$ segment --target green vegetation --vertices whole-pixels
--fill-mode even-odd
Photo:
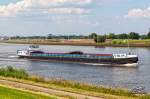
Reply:
[[[133,93],[126,90],[120,89],[116,89],[101,87],[87,84],[81,83],[70,81],[54,79],[45,80],[44,78],[35,76],[29,76],[28,73],[23,70],[15,69],[11,67],[6,67],[8,68],[1,68],[0,71],[0,76],[9,77],[20,79],[24,80],[31,81],[38,83],[46,84],[48,86],[46,87],[52,88],[52,86],[58,86],[54,88],[58,88],[58,87],[65,90],[65,91],[82,92],[89,93],[90,95],[90,93],[94,94],[95,92],[95,95],[99,96],[99,94],[101,95],[100,93],[112,95],[119,96],[130,97],[134,98],[149,99],[150,97],[149,95],[145,95],[141,96],[133,94]]]
[[[117,39],[117,36],[113,33],[109,33],[109,35],[107,35],[107,39]]]
[[[95,39],[93,40],[97,43],[102,43],[106,41],[106,36],[104,35],[99,35],[95,33],[91,33],[89,36],[90,39]]]
[[[127,40],[121,40],[115,39],[114,41],[113,39],[111,43],[115,45],[116,44],[128,44],[130,42]]]
[[[90,37],[83,35],[59,35],[49,34],[46,36],[13,36],[9,38],[11,39],[87,39]]]
[[[146,45],[144,46],[149,45],[150,45],[150,39],[140,40],[133,40],[129,39],[131,40],[125,39],[115,39],[113,40],[112,40],[111,44],[115,44],[113,45],[118,44],[122,44],[127,45],[128,43],[132,46],[133,45],[140,45],[138,46]]]
[[[101,42],[101,39],[113,39],[111,40],[117,39],[118,40],[122,39],[123,40],[128,39],[133,40],[146,39],[150,39],[150,32],[146,35],[140,35],[139,33],[131,32],[128,34],[124,33],[120,34],[110,33],[107,35],[99,35],[95,33],[91,33],[89,36],[92,40],[93,38],[96,43],[101,43],[105,42],[105,40],[104,40]],[[120,44],[120,43],[123,44],[122,42],[115,42],[115,40],[113,44],[112,42],[113,45],[115,43]],[[102,38],[97,38],[100,36]]]
[[[148,33],[144,35],[140,35],[140,34],[135,32],[132,32],[128,33],[121,33],[117,34],[113,33],[105,33],[108,35],[102,35],[99,33],[92,33],[88,35],[59,35],[49,34],[45,36],[13,36],[9,38],[14,40],[15,39],[93,39],[97,38],[98,35],[102,36],[106,36],[108,40],[109,39],[142,39],[140,38],[146,39],[150,39],[150,35],[149,31]]]
[[[10,66],[6,68],[1,68],[0,71],[0,76],[9,77],[17,78],[22,79],[27,79],[29,76],[27,72],[26,74],[26,71],[21,69],[17,70],[19,69],[15,69]]]
[[[149,33],[145,35],[140,35],[139,33],[133,32],[129,32],[131,33],[124,33],[120,34],[110,33],[106,35],[101,35],[96,33],[92,33],[89,35],[57,35],[49,34],[49,35],[44,37],[42,36],[21,37],[17,36],[16,37],[12,37],[8,40],[0,41],[3,43],[7,43],[24,44],[35,44],[52,45],[67,45],[84,46],[89,46],[106,47],[104,46],[113,47],[127,47],[128,45],[128,44],[132,47],[150,47],[150,31]]]
[[[97,43],[102,43],[106,41],[106,36],[97,35],[97,37],[93,40]]]
[[[95,33],[91,33],[89,36],[90,39],[94,39],[97,38],[98,35]]]
[[[49,34],[46,36],[30,36],[24,37],[18,36],[10,37],[10,39],[8,40],[0,41],[3,43],[9,43],[26,44],[38,44],[55,45],[69,45],[86,46],[106,46],[123,47],[127,47],[127,40],[130,40],[129,45],[135,47],[150,47],[150,32],[149,32],[146,34],[139,35],[141,34],[134,32],[129,32],[131,33],[122,33],[120,34],[110,33],[106,35],[102,35],[98,33],[92,33],[89,35],[57,35]],[[145,40],[147,40],[146,42],[145,44]]]
[[[139,39],[140,37],[139,33],[138,33],[133,32],[129,33],[129,39]]]
[[[11,88],[4,86],[0,86],[0,97],[4,99],[55,99],[57,98],[53,98],[45,95],[41,95],[39,94],[33,93],[26,91],[19,90]]]
[[[98,42],[91,39],[84,39],[68,40],[58,40],[60,39],[56,40],[55,39],[47,40],[39,40],[41,39],[35,40],[13,40],[3,41],[3,43],[7,43],[22,44],[36,44],[51,45],[68,45],[83,46],[93,46],[108,47],[127,47],[129,42],[130,47],[150,47],[150,39],[142,39],[138,40],[134,39],[135,40],[129,39],[107,39],[105,38],[106,36],[105,37],[104,35],[104,40],[101,40],[106,42],[100,42],[100,39]],[[95,43],[96,42],[98,43]]]
[[[147,37],[149,40],[150,38],[150,32],[148,32]]]

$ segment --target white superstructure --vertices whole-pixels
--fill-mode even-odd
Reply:
[[[116,58],[131,58],[134,57],[132,58],[137,57],[137,55],[129,54],[124,53],[122,54],[113,54],[113,57]]]

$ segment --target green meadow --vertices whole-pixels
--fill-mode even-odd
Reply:
[[[56,99],[56,98],[44,95],[40,94],[38,94],[26,91],[14,89],[6,86],[1,86],[0,84],[0,98],[3,99]]]

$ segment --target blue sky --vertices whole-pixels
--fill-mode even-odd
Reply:
[[[23,36],[30,35],[46,35],[50,33],[55,34],[62,34],[60,35],[67,34],[65,35],[72,34],[79,34],[86,35],[92,33],[90,32],[95,32],[99,34],[106,34],[112,32],[117,34],[120,33],[138,32],[142,34],[146,34],[147,33],[149,28],[150,28],[150,1],[148,0],[0,0],[0,34],[3,35],[10,35],[8,36],[19,35]]]

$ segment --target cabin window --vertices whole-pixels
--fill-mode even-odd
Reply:
[[[125,55],[120,55],[123,57]]]
[[[120,55],[117,55],[117,57],[120,57]]]

